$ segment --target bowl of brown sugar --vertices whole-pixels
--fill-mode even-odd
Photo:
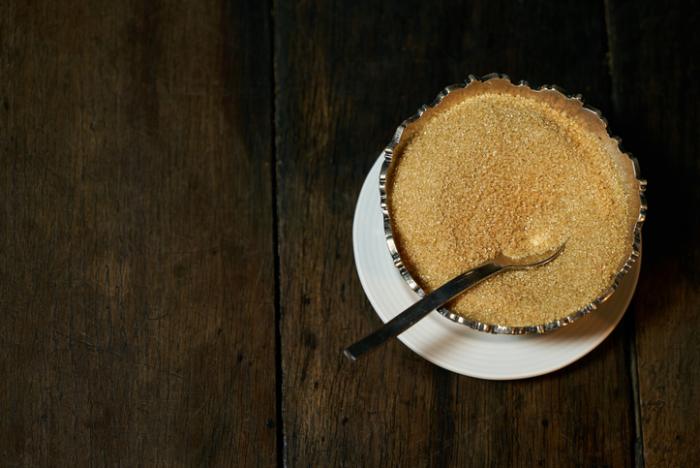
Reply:
[[[533,270],[508,272],[490,279],[453,300],[438,312],[452,320],[484,332],[513,334],[542,333],[562,327],[587,314],[612,295],[622,277],[639,256],[641,247],[641,227],[647,212],[643,194],[647,182],[640,179],[637,161],[619,149],[619,141],[610,136],[599,112],[583,105],[581,98],[568,96],[552,86],[533,89],[524,83],[514,84],[505,75],[491,75],[446,88],[430,106],[425,106],[400,126],[383,154],[385,158],[380,175],[380,191],[387,244],[395,265],[409,286],[423,296],[459,274],[502,254],[515,258],[538,254],[566,243],[563,253],[548,265]]]

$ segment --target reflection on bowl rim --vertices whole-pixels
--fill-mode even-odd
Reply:
[[[646,188],[646,181],[641,179],[638,161],[631,155],[620,148],[620,139],[611,135],[606,121],[599,110],[584,104],[580,95],[568,95],[559,87],[552,85],[543,85],[534,92],[555,93],[565,100],[576,102],[583,109],[588,111],[600,121],[608,136],[617,143],[617,148],[631,163],[634,178],[638,184],[639,202],[639,212],[633,228],[632,242],[630,254],[613,278],[611,285],[599,296],[589,304],[566,316],[543,324],[523,326],[510,326],[486,323],[470,319],[455,313],[444,307],[436,310],[446,318],[479,331],[500,334],[542,334],[566,326],[595,309],[615,292],[624,276],[639,257],[641,250],[641,229],[646,216],[647,207],[644,192]],[[379,185],[380,199],[386,242],[394,264],[409,287],[422,297],[426,294],[411,275],[401,259],[394,238],[387,201],[387,176],[394,160],[393,155],[394,150],[399,144],[404,131],[427,111],[435,108],[452,92],[467,88],[473,83],[483,83],[493,80],[500,80],[515,88],[523,87],[531,89],[525,80],[515,84],[511,83],[509,76],[493,73],[478,79],[469,74],[468,80],[462,83],[449,86],[439,93],[435,100],[429,105],[423,106],[412,116],[402,122],[395,132],[392,139],[380,155],[383,159],[379,177]]]

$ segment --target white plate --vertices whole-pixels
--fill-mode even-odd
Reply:
[[[544,335],[494,335],[477,331],[453,322],[434,311],[398,337],[404,344],[428,361],[453,372],[482,379],[503,380],[527,378],[555,371],[581,358],[602,342],[612,331],[621,319],[631,300],[639,275],[640,257],[612,297],[597,309],[567,326]],[[385,323],[418,299],[417,294],[408,287],[393,264],[385,241],[379,196],[378,179],[381,162],[379,157],[365,180],[356,207],[353,228],[354,255],[359,278],[367,296],[379,316]]]

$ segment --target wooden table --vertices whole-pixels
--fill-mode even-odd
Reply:
[[[697,466],[700,461],[700,230],[699,38],[699,10],[679,3],[611,0],[539,3],[500,1],[434,2],[156,1],[7,1],[0,5],[0,466],[550,466]],[[622,324],[601,346],[577,363],[551,375],[522,381],[490,382],[456,375],[429,364],[395,341],[361,362],[349,364],[339,350],[379,324],[356,278],[351,245],[352,212],[364,176],[399,122],[448,84],[495,70],[534,84],[556,83],[602,109],[641,164],[649,185],[650,216],[644,230],[645,256],[638,292]]]

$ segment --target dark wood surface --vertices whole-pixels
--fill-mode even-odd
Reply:
[[[77,2],[0,2],[0,466],[694,466],[699,463],[700,409],[700,216],[697,54],[700,17],[690,5],[615,0],[546,2],[466,1],[435,4],[428,2],[228,2]],[[534,84],[556,83],[603,110],[649,179],[649,211],[639,292],[621,325],[601,346],[572,366],[540,378],[510,382],[489,382],[456,375],[431,365],[395,341],[355,365],[345,361],[339,350],[379,324],[356,277],[350,235],[354,206],[363,178],[398,123],[448,84],[497,70]]]
[[[2,200],[0,260],[0,466],[125,466],[274,465],[276,444],[274,260],[271,172],[272,124],[271,50],[268,7],[261,3],[233,5],[217,1],[145,6],[149,2],[48,2],[3,2],[0,13],[0,196]]]

